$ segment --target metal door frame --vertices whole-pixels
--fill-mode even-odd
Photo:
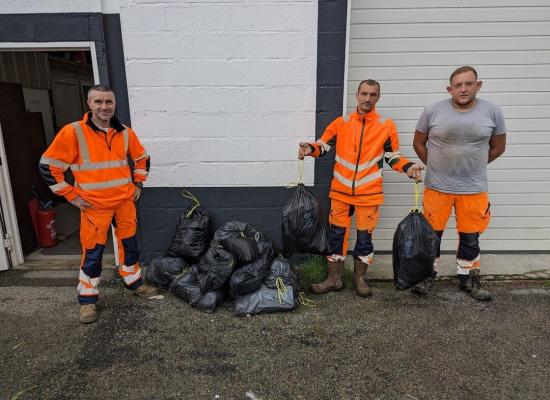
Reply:
[[[18,225],[15,210],[15,205],[11,188],[11,184],[9,174],[8,163],[5,151],[1,125],[0,127],[0,206],[5,228],[0,226],[1,237],[0,252],[6,253],[8,267],[19,265],[23,262],[23,256]],[[6,252],[5,241],[10,242],[11,249]]]

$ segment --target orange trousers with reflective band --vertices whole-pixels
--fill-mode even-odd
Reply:
[[[329,219],[330,224],[329,239],[331,251],[331,255],[327,257],[330,261],[337,261],[345,258],[348,248],[349,235],[351,226],[352,218],[355,214],[355,223],[357,231],[357,236],[354,251],[354,256],[359,258],[365,262],[370,263],[373,261],[373,254],[372,233],[377,224],[379,216],[379,205],[371,206],[364,206],[352,205],[335,199],[331,199],[331,207]]]
[[[102,266],[102,258],[111,224],[115,225],[115,233],[117,237],[119,254],[119,266],[118,273],[122,278],[126,287],[134,290],[142,284],[141,271],[138,263],[139,255],[136,234],[137,223],[136,218],[136,210],[134,200],[130,199],[115,209],[101,209],[91,208],[81,211],[80,237],[83,253],[79,276],[78,297],[81,304],[95,303],[99,295],[97,287],[100,281]]]
[[[423,213],[434,230],[441,236],[444,230],[453,209],[455,210],[456,227],[459,237],[459,243],[457,253],[457,273],[461,275],[467,275],[471,269],[480,269],[480,258],[479,235],[485,231],[490,221],[490,204],[487,192],[471,194],[456,194],[440,192],[426,187],[423,194]],[[440,252],[438,248],[437,256],[439,257]]]

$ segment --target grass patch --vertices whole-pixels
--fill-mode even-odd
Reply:
[[[21,396],[27,392],[32,390],[36,388],[38,386],[34,386],[29,388],[21,390],[18,392],[12,397],[11,396],[11,400],[17,400],[21,399]]]
[[[313,283],[318,283],[324,281],[327,275],[327,263],[326,257],[314,255],[308,259],[296,265],[296,269],[298,277],[298,285],[301,291],[309,292],[309,286]],[[354,288],[353,279],[353,274],[348,268],[344,268],[342,280],[346,288]]]

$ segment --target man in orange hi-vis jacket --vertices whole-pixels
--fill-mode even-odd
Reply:
[[[364,297],[370,295],[371,291],[364,278],[368,267],[374,260],[374,248],[372,242],[372,233],[377,224],[380,206],[383,202],[382,179],[382,171],[384,159],[395,171],[406,173],[411,179],[420,180],[422,166],[409,161],[400,155],[398,133],[395,125],[391,119],[385,119],[376,112],[375,106],[380,97],[380,86],[377,81],[371,79],[360,82],[356,95],[357,105],[356,111],[349,115],[339,117],[328,126],[319,140],[313,143],[303,142],[299,144],[299,158],[306,156],[318,157],[326,154],[332,147],[336,148],[334,171],[329,196],[331,200],[329,240],[332,254],[328,258],[327,280],[310,287],[311,291],[318,294],[342,289],[341,279],[347,250],[351,219],[354,214],[356,218],[357,237],[354,252],[354,279],[357,295]]]
[[[63,196],[73,205],[81,209],[80,235],[83,253],[79,276],[78,295],[80,306],[80,321],[88,324],[97,320],[96,304],[99,294],[97,287],[101,278],[102,257],[111,223],[115,226],[119,252],[119,274],[123,279],[126,288],[141,296],[150,296],[156,294],[156,289],[143,283],[138,262],[139,252],[136,236],[136,210],[134,202],[139,198],[142,186],[147,177],[149,168],[149,157],[132,129],[121,124],[114,114],[116,103],[114,92],[107,86],[99,85],[91,88],[88,95],[87,103],[91,111],[84,115],[82,120],[69,124],[62,128],[41,158],[39,168],[45,181],[56,195]],[[70,168],[74,177],[74,187],[66,182],[64,174]],[[134,162],[133,173],[128,164],[128,158]]]

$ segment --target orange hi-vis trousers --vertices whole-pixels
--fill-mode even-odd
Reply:
[[[348,242],[352,217],[355,213],[355,221],[357,232],[357,237],[353,256],[368,264],[372,264],[374,260],[374,248],[372,242],[372,233],[376,226],[379,216],[379,205],[369,206],[361,206],[348,204],[336,199],[331,199],[331,207],[329,219],[330,224],[329,239],[332,254],[327,257],[329,261],[337,261],[344,260],[346,256],[348,247]]]
[[[133,290],[142,285],[141,270],[138,263],[139,253],[136,235],[136,209],[133,200],[129,199],[115,209],[103,209],[91,208],[81,211],[80,237],[83,250],[82,260],[79,274],[78,297],[80,304],[88,304],[95,303],[100,295],[97,288],[100,282],[102,266],[102,257],[111,223],[115,226],[115,234],[118,240],[119,260],[118,273],[122,278],[126,287]]]
[[[423,194],[423,210],[425,216],[437,234],[441,237],[452,211],[453,207],[455,211],[456,225],[459,237],[459,243],[457,253],[457,275],[468,275],[470,270],[480,268],[480,256],[479,237],[486,229],[490,220],[490,205],[487,193],[459,194],[443,193],[426,187]],[[435,268],[438,264],[440,253],[438,248]]]

